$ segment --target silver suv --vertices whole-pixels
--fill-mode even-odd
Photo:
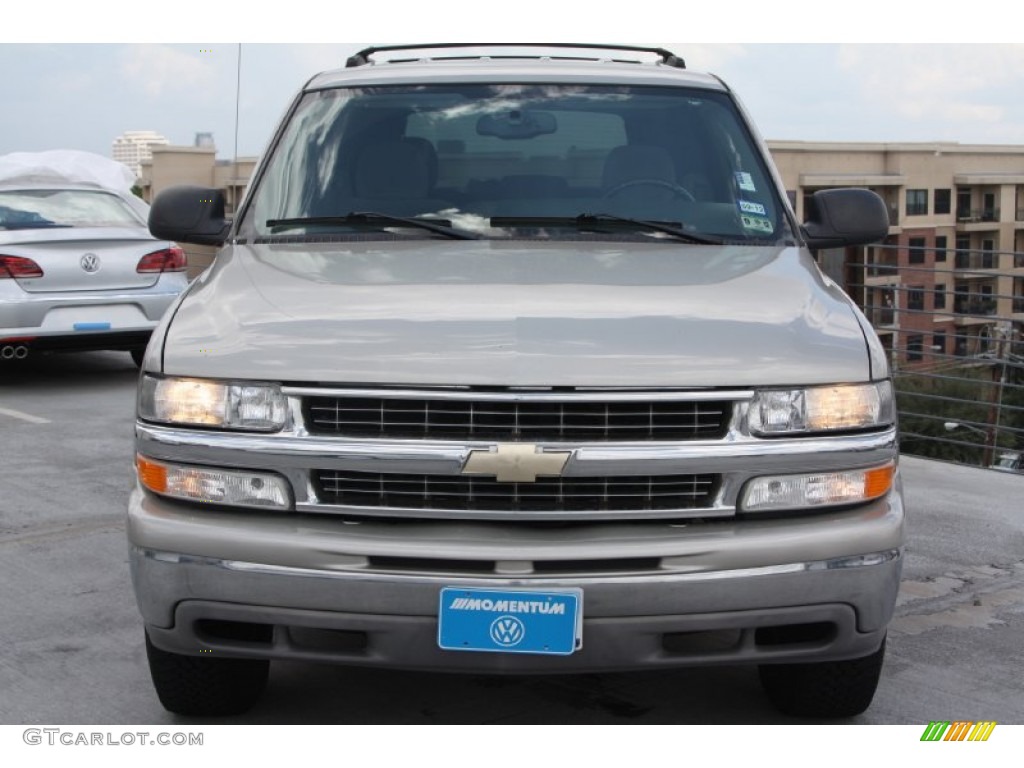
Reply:
[[[868,190],[823,190],[814,196],[804,225],[797,223],[763,143],[729,88],[715,77],[691,72],[668,50],[564,45],[545,48],[428,46],[369,49],[304,85],[274,136],[234,221],[226,221],[222,193],[190,186],[163,191],[150,211],[151,232],[171,241],[224,245],[211,268],[191,285],[154,334],[145,358],[138,396],[137,485],[127,519],[133,575],[156,693],[170,711],[197,716],[245,711],[261,694],[272,659],[479,673],[566,673],[756,663],[769,698],[787,714],[843,718],[865,710],[876,688],[900,576],[904,526],[893,397],[885,353],[862,313],[817,267],[811,251],[879,241],[889,228],[883,203]]]

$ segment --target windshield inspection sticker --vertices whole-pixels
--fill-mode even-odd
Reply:
[[[741,212],[751,214],[756,214],[760,216],[765,216],[766,212],[765,207],[761,204],[743,200],[739,200],[738,205]]]
[[[739,172],[735,172],[735,176],[739,189],[752,192],[756,191],[755,185],[751,175],[747,172],[737,171]]]
[[[751,215],[741,215],[741,222],[744,229],[771,234],[774,232],[774,227],[770,220],[764,217]]]

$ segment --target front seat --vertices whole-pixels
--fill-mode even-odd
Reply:
[[[400,139],[376,141],[365,146],[355,159],[353,176],[354,208],[406,216],[412,216],[435,212],[442,206],[441,202],[431,198],[436,169],[431,165],[431,156],[420,144]]]
[[[604,194],[608,193],[623,185],[644,180],[676,184],[676,179],[672,159],[668,151],[662,147],[651,145],[623,145],[611,149],[605,161],[602,182]],[[643,186],[636,183],[635,188]]]

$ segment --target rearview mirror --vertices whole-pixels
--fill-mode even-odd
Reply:
[[[534,111],[519,109],[512,109],[502,113],[483,115],[477,122],[477,134],[484,136],[491,136],[503,139],[525,139],[553,133],[557,130],[557,121],[554,114],[547,112]]]

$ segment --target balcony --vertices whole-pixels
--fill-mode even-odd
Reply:
[[[997,314],[997,303],[995,299],[985,298],[973,298],[957,297],[954,301],[954,313],[958,316],[954,318],[954,322],[964,325],[984,324]]]
[[[967,209],[958,209],[956,215],[956,219],[958,223],[983,223],[998,222],[1000,219],[1000,210],[997,206],[993,208]]]
[[[998,269],[999,263],[999,257],[998,253],[991,251],[973,252],[960,250],[956,252],[955,261],[955,268],[959,270],[989,270]]]

